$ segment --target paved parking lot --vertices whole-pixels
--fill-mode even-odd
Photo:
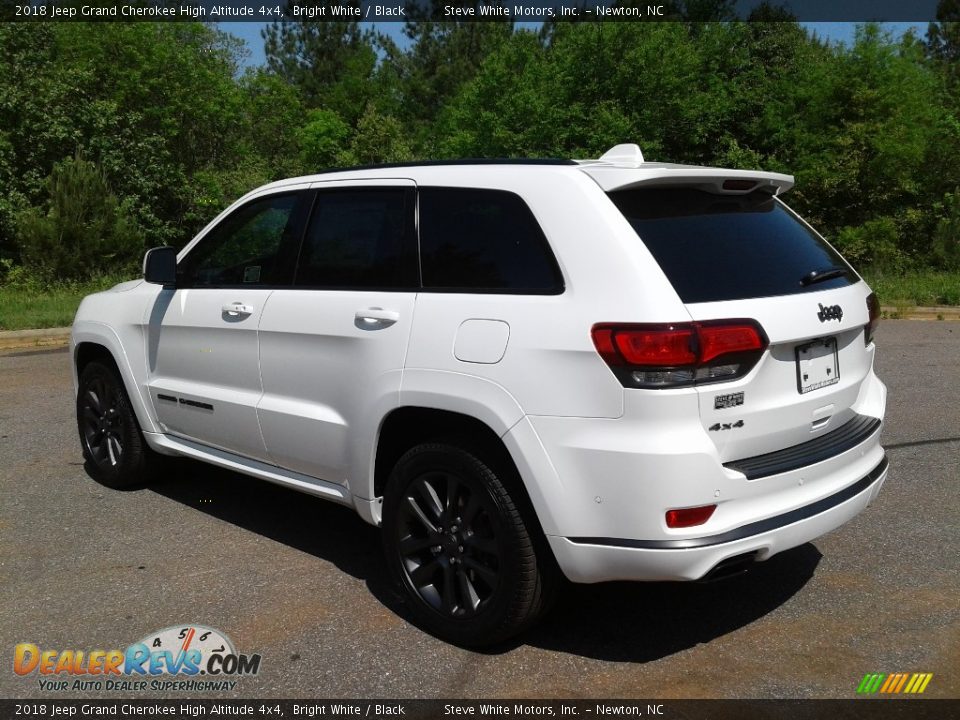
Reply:
[[[122,492],[100,487],[84,473],[74,427],[67,352],[0,353],[0,657],[0,697],[43,697],[35,675],[22,679],[10,671],[14,645],[29,641],[50,649],[123,648],[157,629],[194,622],[223,630],[241,652],[263,655],[260,675],[243,679],[229,696],[415,698],[500,697],[588,698],[593,697],[852,697],[865,672],[933,672],[926,697],[960,696],[960,322],[887,321],[880,326],[878,369],[890,391],[884,442],[891,461],[890,476],[878,501],[854,521],[822,539],[776,557],[745,576],[717,584],[567,586],[555,610],[538,628],[510,645],[480,654],[446,645],[410,625],[404,605],[388,584],[377,532],[346,509],[238,475],[184,461],[155,486]]]

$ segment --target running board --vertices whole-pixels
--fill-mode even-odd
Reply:
[[[194,459],[290,488],[347,506],[354,507],[353,496],[346,487],[230,453],[184,439],[158,433],[144,433],[149,445],[165,454],[174,454]]]

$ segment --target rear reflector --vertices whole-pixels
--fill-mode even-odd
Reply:
[[[741,377],[753,368],[767,347],[767,339],[761,327],[754,320],[724,320],[703,322],[649,325],[604,323],[593,326],[591,333],[596,350],[626,387],[664,388],[723,381]]]
[[[706,506],[670,510],[666,512],[666,523],[668,528],[686,528],[701,525],[707,522],[714,512],[717,506],[715,504]]]
[[[879,324],[881,312],[879,301],[874,293],[870,293],[866,300],[869,318],[869,321],[865,328],[865,344],[869,345],[873,340],[875,332]]]

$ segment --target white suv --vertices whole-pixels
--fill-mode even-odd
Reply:
[[[793,178],[780,174],[644,162],[636,145],[620,145],[595,161],[468,161],[346,170],[269,183],[233,203],[178,254],[164,247],[146,253],[144,278],[86,298],[76,315],[71,342],[80,435],[89,472],[111,487],[141,481],[154,453],[199,459],[353,507],[365,521],[382,526],[388,565],[419,623],[442,637],[463,644],[493,643],[524,629],[545,609],[560,574],[580,584],[614,580],[695,580],[727,574],[813,539],[850,520],[878,494],[888,465],[879,440],[887,390],[873,371],[878,304],[866,284],[829,244],[780,200]]]

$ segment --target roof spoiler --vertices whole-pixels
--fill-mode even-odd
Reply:
[[[741,170],[651,162],[645,161],[640,147],[635,144],[617,144],[596,160],[582,160],[577,163],[588,174],[607,192],[640,186],[655,187],[686,186],[718,194],[741,195],[760,190],[775,195],[783,194],[794,186],[794,176],[778,173],[754,170]]]
[[[697,189],[717,194],[734,195],[743,195],[757,191],[766,192],[772,195],[782,195],[794,186],[794,176],[784,174],[760,171],[734,170],[718,168],[701,168],[686,166],[657,166],[632,172],[625,172],[621,169],[619,173],[599,172],[600,167],[591,168],[589,173],[606,192],[637,187],[675,187],[680,186]]]

